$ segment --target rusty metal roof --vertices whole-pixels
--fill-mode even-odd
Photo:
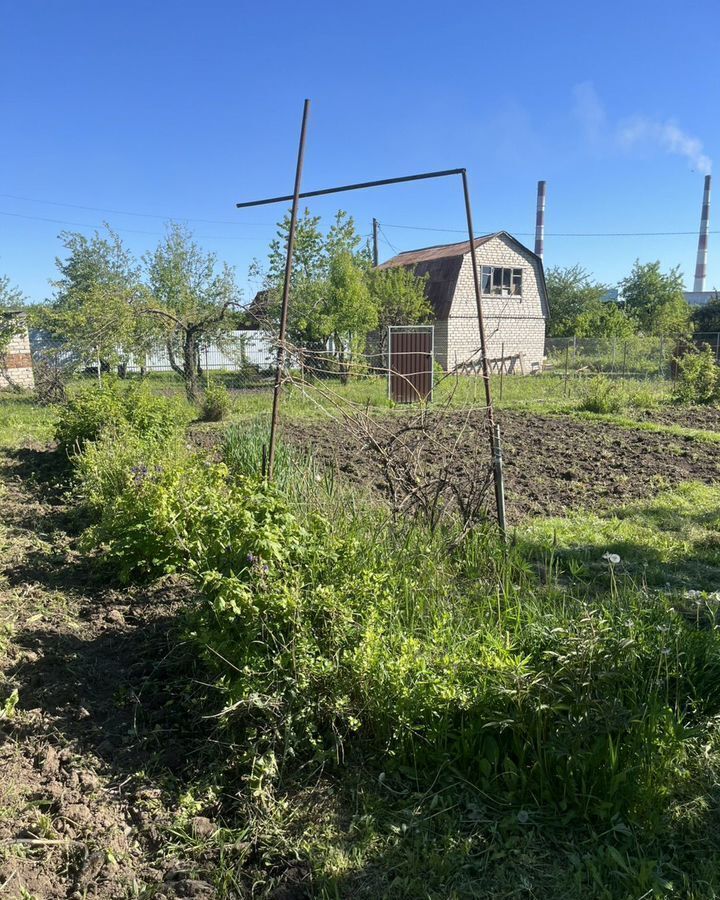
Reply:
[[[454,257],[461,257],[470,251],[470,241],[464,241],[458,243],[432,246],[427,248],[405,251],[379,265],[379,269],[410,265],[418,263]],[[475,247],[481,246],[497,234],[489,234],[475,238]]]
[[[440,320],[448,318],[463,258],[470,250],[470,240],[452,244],[440,245],[403,252],[379,265],[378,270],[397,267],[412,267],[416,275],[421,276],[428,275],[426,294],[432,306],[436,318]],[[506,231],[501,231],[475,238],[474,243],[476,249],[497,236],[504,236],[533,256],[537,256]],[[539,262],[541,302],[545,316],[549,315],[543,265],[538,256]]]

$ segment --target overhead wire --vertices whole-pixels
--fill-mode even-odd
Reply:
[[[545,237],[622,237],[645,236],[679,236],[688,235],[697,236],[700,230],[696,229],[691,231],[667,231],[643,232],[545,232]],[[466,233],[468,229],[410,225],[391,223],[381,223],[386,227],[408,230],[454,233]],[[535,232],[514,231],[511,233],[520,236],[533,236]],[[710,234],[719,234],[720,230],[710,230]]]

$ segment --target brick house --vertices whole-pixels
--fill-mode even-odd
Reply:
[[[17,388],[30,390],[34,388],[34,379],[28,331],[21,313],[7,310],[0,313],[6,318],[11,332],[10,340],[4,352],[0,353],[0,389]]]
[[[506,232],[502,231],[475,239],[476,255],[481,281],[483,310],[489,357],[493,369],[499,370],[504,346],[505,370],[528,374],[541,368],[544,355],[545,331],[549,311],[542,259]],[[434,311],[435,358],[448,372],[476,362],[480,359],[480,343],[469,241],[404,252],[381,264],[380,269],[402,266],[413,269],[418,276],[428,275],[427,295]]]

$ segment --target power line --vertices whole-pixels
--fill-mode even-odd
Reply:
[[[33,198],[1,192],[0,197],[20,201],[117,215],[156,219],[164,221],[180,221],[250,227],[274,227],[279,223],[259,222],[252,223],[233,220],[215,220],[183,216],[173,216],[92,206]],[[590,232],[546,232],[546,237],[624,237],[647,236],[697,236],[698,230],[685,231]],[[390,223],[382,223],[386,227],[408,230],[465,234],[466,228],[451,228]],[[4,215],[81,227],[97,227],[74,222],[20,214],[16,213],[0,212]],[[141,234],[156,235],[157,233],[124,228],[119,230]],[[521,236],[533,236],[534,232],[515,231],[511,233]],[[206,236],[213,239],[236,239],[230,236]],[[711,230],[709,234],[720,234],[720,230]],[[385,234],[385,241],[392,247]]]
[[[57,219],[10,212],[4,211],[0,211],[0,215],[34,221],[38,221],[60,225],[77,227],[86,229],[101,230],[104,226]],[[238,235],[197,235],[198,239],[211,240],[229,240],[260,241],[265,239]],[[163,235],[163,233],[140,230],[121,227],[117,228],[112,227],[114,230],[157,237]]]
[[[378,222],[378,228],[383,238],[397,256],[399,252],[395,246],[389,240],[383,230],[382,226]]]
[[[575,232],[559,233],[545,232],[545,237],[620,237],[643,236],[697,236],[699,232],[697,229],[692,231],[668,231],[646,232]],[[387,227],[410,230],[467,234],[467,229],[444,228],[440,227],[407,225],[402,224],[382,223]],[[514,231],[511,233],[520,236],[533,236],[536,232],[528,232]],[[710,234],[720,234],[720,230],[710,230]]]
[[[0,197],[10,199],[53,206],[119,215],[158,219],[168,221],[189,221],[205,224],[217,224],[239,226],[256,226],[269,227],[278,223],[256,222],[252,223],[234,220],[213,220],[183,216],[172,216],[98,207],[33,198],[4,193],[0,193]]]

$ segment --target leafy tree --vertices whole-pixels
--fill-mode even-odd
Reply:
[[[689,331],[691,310],[684,297],[683,290],[683,277],[678,266],[665,273],[661,272],[659,261],[642,264],[637,259],[631,272],[621,283],[627,313],[637,319],[639,326],[645,334],[664,335],[673,335],[684,334]]]
[[[198,375],[198,354],[203,342],[220,341],[232,329],[231,310],[239,305],[240,296],[233,269],[226,264],[217,272],[217,256],[212,253],[205,253],[193,239],[190,231],[179,224],[172,224],[167,233],[154,252],[144,257],[148,275],[150,302],[141,310],[142,314],[151,317],[163,331],[172,368],[184,379],[188,399],[195,401],[199,398]]]
[[[342,210],[338,211],[327,235],[323,235],[320,216],[311,216],[306,208],[297,225],[291,284],[291,300],[288,311],[288,333],[291,339],[303,345],[325,343],[331,336],[348,333],[342,322],[347,312],[342,301],[349,289],[349,280],[341,290],[338,286],[341,270],[350,278],[347,260],[351,260],[353,268],[363,277],[370,264],[369,248],[361,246],[363,240],[357,233],[353,218]],[[267,268],[263,276],[264,288],[249,311],[261,320],[265,319],[277,325],[279,320],[291,215],[287,213],[278,226],[277,236],[270,244]],[[251,268],[251,275],[260,276],[260,265],[256,260]],[[341,304],[335,312],[331,308],[333,301]],[[336,265],[339,258],[347,261]]]
[[[25,298],[21,289],[11,286],[8,276],[0,276],[0,374],[8,385],[14,390],[20,390],[19,386],[14,383],[8,369],[7,362],[7,351],[13,338],[23,333],[25,326],[25,320],[18,314],[18,310],[24,306]]]
[[[60,277],[52,283],[56,293],[51,303],[34,311],[33,316],[35,322],[82,361],[97,360],[106,365],[116,363],[124,367],[131,353],[141,353],[149,348],[150,336],[139,327],[136,310],[137,303],[143,296],[139,267],[116,233],[106,224],[107,237],[96,231],[90,238],[78,232],[63,232],[60,236],[68,253],[64,259],[55,258]]]
[[[291,279],[291,289],[297,287],[299,283],[310,282],[325,278],[327,269],[324,237],[320,229],[320,217],[311,215],[307,207],[297,221],[293,259],[293,269]],[[267,288],[278,289],[282,287],[285,272],[287,245],[292,215],[288,211],[282,221],[278,225],[276,238],[271,242],[268,257],[268,266],[264,278]],[[254,265],[259,268],[257,261]]]
[[[318,323],[320,331],[332,337],[335,344],[340,366],[341,380],[346,383],[348,377],[347,362],[348,355],[354,352],[362,352],[367,334],[378,325],[377,307],[374,302],[362,270],[349,252],[345,251],[333,256],[330,261],[328,279],[323,291],[323,301]]]
[[[370,271],[368,280],[371,294],[378,311],[378,324],[383,329],[393,325],[403,325],[418,324],[426,321],[432,316],[432,308],[426,294],[428,276],[418,277],[411,268],[400,267],[385,269],[374,269]]]
[[[549,334],[555,337],[573,336],[577,330],[579,316],[592,309],[596,309],[608,287],[595,281],[590,273],[578,264],[570,267],[552,267],[546,271],[546,280],[550,313]]]
[[[615,302],[609,301],[605,302],[597,300],[587,305],[584,311],[577,316],[575,323],[575,336],[582,338],[612,338],[627,339],[633,336],[636,330],[636,323]]]
[[[720,294],[716,291],[711,299],[704,305],[693,308],[691,318],[697,332],[720,332]]]

